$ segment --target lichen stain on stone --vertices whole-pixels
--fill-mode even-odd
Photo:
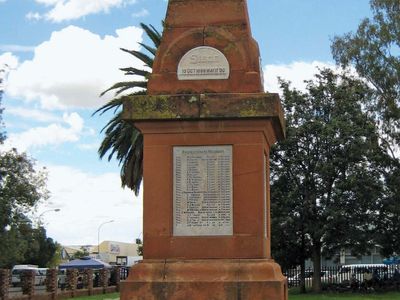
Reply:
[[[214,37],[216,40],[221,42],[222,41],[226,41],[231,42],[227,37],[222,34],[218,32],[220,30],[210,30],[205,33],[206,37]],[[222,28],[221,30],[223,30]]]
[[[150,119],[183,119],[210,118],[225,118],[229,117],[238,118],[252,118],[272,116],[276,114],[276,110],[271,97],[259,97],[255,95],[248,95],[244,97],[234,97],[232,98],[228,95],[202,94],[195,94],[167,95],[151,95],[129,96],[124,99],[124,109],[127,119],[139,120]]]
[[[231,42],[230,41],[224,49],[224,53],[228,53],[232,51],[237,51],[237,47],[235,43]]]
[[[239,110],[239,116],[244,117],[251,117],[262,116],[266,114],[266,113],[270,111],[270,108],[267,107],[268,104],[264,101],[260,101],[260,99],[255,98],[253,99],[248,99],[244,102],[242,106],[244,108]]]
[[[243,109],[239,111],[239,117],[254,117],[259,115],[259,112],[257,110],[246,108],[247,109]]]
[[[132,115],[137,119],[156,118],[176,118],[176,110],[170,101],[168,96],[147,96],[144,97],[133,99]]]
[[[194,103],[198,101],[198,98],[194,96],[193,96],[187,101],[190,103]]]

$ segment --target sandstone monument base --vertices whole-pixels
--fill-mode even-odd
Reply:
[[[128,96],[124,106],[124,118],[136,120],[135,124],[144,135],[144,260],[131,268],[129,278],[121,284],[121,300],[170,300],[174,299],[190,300],[195,299],[214,300],[287,300],[287,283],[278,264],[271,259],[270,243],[269,168],[269,147],[283,137],[283,118],[278,96],[274,94],[227,94],[206,95],[155,96]],[[175,147],[190,147],[203,145],[211,146],[230,145],[232,149],[232,220],[233,234],[218,236],[174,236],[174,189],[178,187],[174,183],[174,167],[173,151]]]
[[[245,259],[223,260],[147,260],[132,267],[129,277],[126,281],[121,283],[121,300],[195,300],[278,300],[287,299],[287,292],[286,279],[282,274],[280,267],[273,260],[263,259]]]

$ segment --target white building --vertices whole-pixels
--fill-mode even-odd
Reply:
[[[130,266],[142,258],[138,253],[138,249],[140,245],[133,243],[128,243],[113,241],[104,241],[98,245],[83,245],[63,246],[61,252],[61,258],[63,261],[67,261],[73,258],[73,257],[78,251],[90,253],[88,256],[99,259],[112,265],[117,265]]]

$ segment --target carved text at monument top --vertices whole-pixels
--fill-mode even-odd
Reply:
[[[177,75],[179,80],[203,80],[210,79],[208,80],[228,79],[230,71],[229,67],[229,63],[227,59],[224,54],[217,49],[210,47],[202,46],[192,49],[185,54],[180,61],[178,66]]]

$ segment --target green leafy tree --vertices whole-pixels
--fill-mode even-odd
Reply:
[[[139,256],[143,256],[143,243],[141,239],[139,238],[137,238],[136,241],[137,249],[137,253]]]
[[[400,78],[400,2],[396,0],[371,0],[371,6],[373,17],[365,19],[361,22],[356,32],[335,38],[332,45],[332,51],[336,62],[344,67],[353,66],[359,75],[368,81],[374,88],[374,96],[366,103],[366,107],[375,113],[375,118],[379,121],[380,137],[380,142],[392,159],[386,162],[386,166],[382,170],[382,176],[385,180],[384,198],[379,203],[379,215],[376,226],[376,241],[381,246],[382,254],[389,256],[393,254],[399,254],[400,242],[396,237],[400,229],[400,200],[399,196],[400,176]]]
[[[320,272],[322,255],[329,257],[336,253],[342,248],[351,249],[355,255],[365,253],[373,243],[371,233],[376,210],[376,203],[382,193],[382,183],[377,171],[383,152],[379,146],[377,129],[373,118],[363,110],[364,105],[371,95],[371,91],[366,84],[345,74],[339,75],[329,70],[324,70],[316,75],[315,81],[308,82],[306,93],[291,88],[288,82],[280,81],[283,92],[283,104],[287,125],[287,138],[272,149],[271,158],[272,192],[274,204],[272,214],[274,218],[272,242],[282,233],[291,235],[284,238],[290,243],[296,242],[296,247],[286,248],[289,257],[300,256],[302,260],[308,256],[312,259],[314,267],[313,290],[321,291],[321,281]],[[291,251],[303,251],[298,254]]]
[[[56,245],[51,238],[47,238],[45,229],[42,227],[33,227],[31,221],[27,216],[27,213],[35,209],[40,201],[47,199],[48,193],[46,186],[47,175],[44,170],[40,171],[35,170],[35,162],[24,153],[22,154],[18,153],[16,149],[0,152],[0,267],[11,267],[15,264],[20,263],[28,263],[46,266],[52,259],[56,249]],[[3,76],[4,70],[0,70],[0,105],[2,100],[3,88]],[[0,145],[3,144],[6,137],[4,131],[0,130]],[[0,129],[3,127],[2,118],[3,108],[0,106]]]
[[[373,110],[377,112],[377,116],[382,122],[382,132],[381,136],[382,140],[392,156],[396,156],[396,148],[400,143],[400,32],[400,2],[397,0],[373,0],[370,2],[373,14],[373,18],[368,18],[363,20],[355,33],[348,33],[343,36],[334,38],[332,46],[332,51],[335,61],[344,67],[354,66],[358,74],[367,80],[374,87],[375,93],[375,97],[372,96],[368,104]]]
[[[400,255],[400,241],[397,234],[400,232],[400,161],[391,157],[385,160],[380,173],[385,182],[383,195],[377,203],[379,213],[376,218],[374,226],[375,230],[374,234],[374,238],[376,245],[379,245],[380,253],[385,257],[396,256]]]
[[[8,225],[5,227],[2,226],[0,234],[0,268],[10,268],[14,265],[24,261],[26,252],[28,248],[28,242],[24,237],[24,233],[31,230],[31,226],[30,221],[26,218],[19,220],[17,216],[12,225]],[[0,212],[3,213],[3,211]]]
[[[62,249],[62,245],[57,242],[54,242],[55,246],[55,250],[53,255],[49,261],[48,261],[46,266],[50,268],[56,267],[61,264],[62,260],[62,253],[61,255]]]
[[[142,80],[118,82],[101,94],[102,96],[110,91],[115,91],[115,97],[93,113],[101,115],[110,111],[114,112],[113,116],[103,129],[104,134],[104,138],[98,150],[100,158],[107,156],[109,162],[114,156],[119,162],[121,167],[120,174],[122,186],[131,189],[138,195],[143,174],[143,137],[141,133],[133,124],[122,119],[122,111],[123,97],[119,97],[123,93],[131,89],[133,94],[146,94],[147,85],[147,81],[152,69],[154,57],[161,40],[161,35],[152,25],[148,26],[142,23],[140,25],[151,41],[153,45],[149,46],[143,43],[140,43],[146,53],[140,51],[121,49],[123,51],[133,56],[143,62],[143,69],[139,69],[131,67],[119,69],[129,76],[140,76]]]
[[[77,259],[89,256],[89,252],[86,247],[81,247],[80,250],[76,251],[71,257],[71,259]]]
[[[46,187],[47,173],[43,170],[36,170],[34,161],[24,153],[20,154],[16,149],[0,153],[0,266],[11,266],[12,264],[24,262],[29,259],[27,253],[31,251],[35,251],[35,244],[30,242],[41,242],[44,233],[46,232],[41,231],[41,236],[34,236],[40,233],[33,227],[30,220],[27,216],[27,212],[32,212],[40,202],[48,198],[48,192]]]
[[[26,237],[27,242],[28,240],[29,248],[26,253],[24,262],[31,264],[42,266],[49,266],[53,258],[56,253],[57,248],[57,244],[56,244],[51,237],[47,237],[45,228],[41,226],[32,229],[31,233]]]
[[[283,270],[293,269],[300,265],[300,270],[302,281],[300,282],[301,292],[305,293],[305,260],[310,257],[310,241],[308,238],[303,219],[304,215],[297,213],[303,209],[302,202],[299,194],[293,194],[297,192],[296,183],[283,172],[278,174],[274,174],[275,178],[272,179],[273,183],[271,190],[271,221],[272,241],[271,248],[274,259],[277,261]]]

